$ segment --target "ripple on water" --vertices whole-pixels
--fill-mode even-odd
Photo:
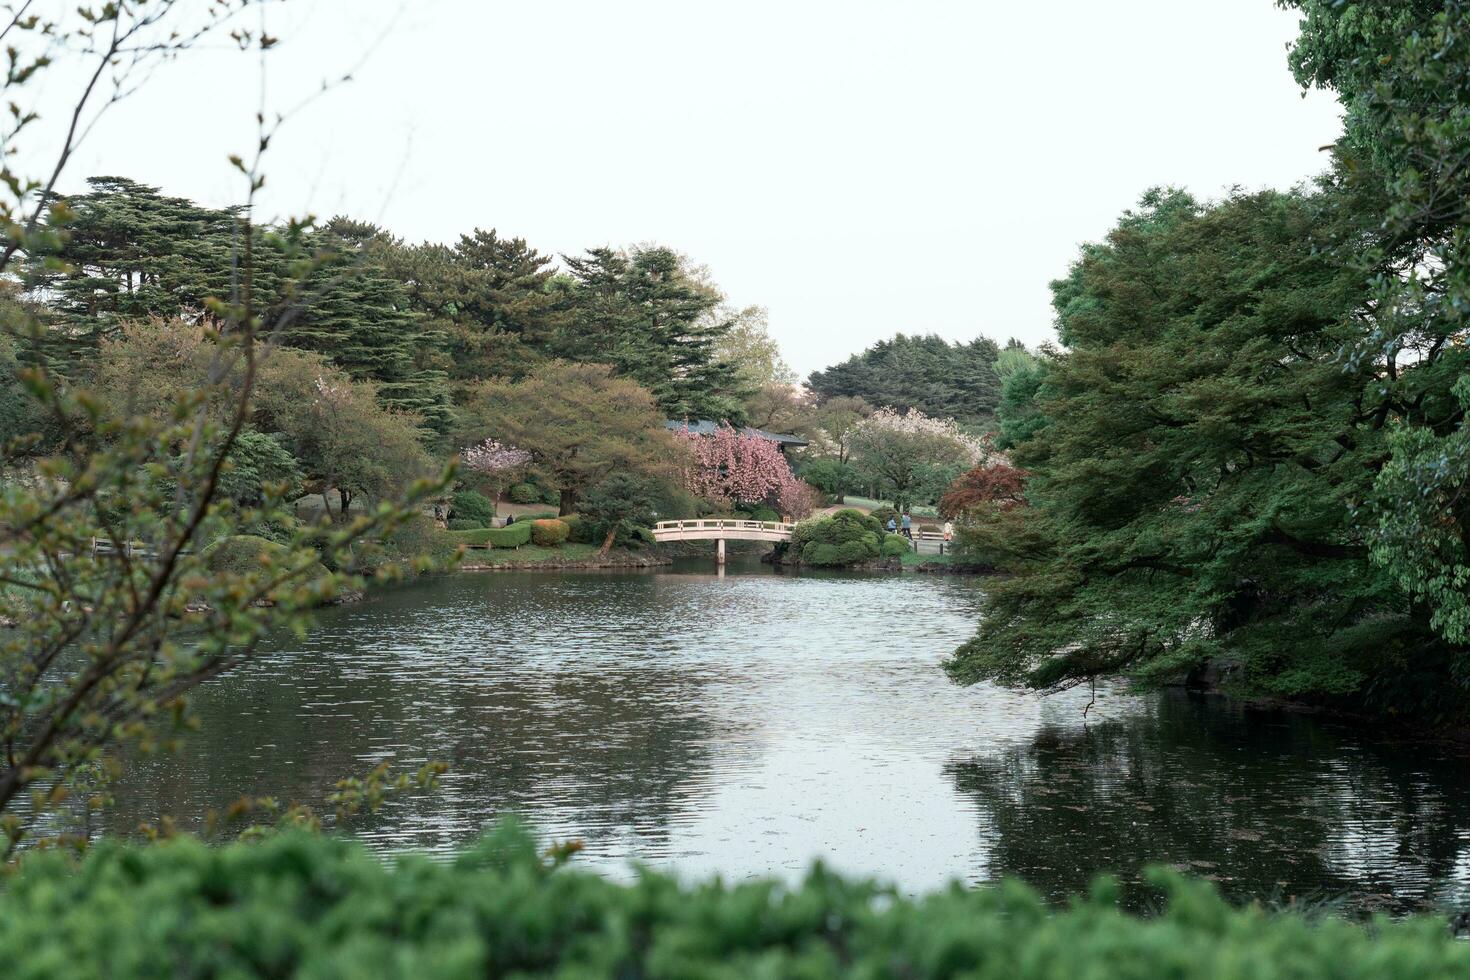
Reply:
[[[620,875],[634,859],[697,874],[797,873],[815,858],[918,890],[955,878],[975,882],[1016,874],[1060,898],[1106,869],[1134,884],[1140,865],[1162,861],[1215,877],[1234,894],[1256,896],[1342,895],[1362,904],[1405,908],[1470,892],[1470,804],[1458,759],[1368,742],[1318,722],[1174,694],[1138,696],[1107,688],[1085,722],[1083,690],[1050,698],[948,683],[938,664],[975,629],[983,583],[956,578],[781,575],[756,567],[718,577],[702,562],[657,574],[467,574],[420,582],[323,615],[305,641],[287,638],[246,669],[211,685],[195,699],[204,727],[178,757],[145,761],[122,790],[115,829],[163,814],[195,815],[248,791],[316,802],[333,781],[391,755],[407,766],[434,757],[452,765],[440,793],[392,804],[358,831],[376,846],[447,849],[506,812],[524,813],[548,834],[585,840],[584,861]]]

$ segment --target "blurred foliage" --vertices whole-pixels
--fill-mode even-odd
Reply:
[[[448,862],[408,853],[387,861],[358,844],[317,836],[285,833],[260,842],[212,848],[186,838],[145,847],[103,843],[78,864],[61,855],[32,856],[0,895],[0,959],[12,980],[67,977],[119,980],[156,976],[455,977],[957,977],[1068,980],[1078,977],[1345,980],[1460,977],[1470,971],[1470,946],[1452,939],[1443,919],[1376,920],[1370,924],[1228,906],[1212,887],[1164,870],[1151,873],[1159,912],[1143,919],[1118,911],[1116,883],[1104,877],[1059,911],[1019,882],[974,889],[951,887],[912,899],[871,881],[849,880],[817,865],[795,886],[770,881],[686,883],[671,875],[647,869],[626,885],[565,866],[577,843],[541,847],[517,825],[505,823]]]

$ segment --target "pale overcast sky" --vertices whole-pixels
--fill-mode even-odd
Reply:
[[[283,109],[362,60],[354,81],[313,103],[284,130],[269,160],[268,215],[345,213],[380,222],[408,240],[451,240],[477,226],[525,237],[548,253],[648,241],[666,243],[708,266],[734,305],[762,304],[789,361],[804,375],[898,331],[1040,342],[1053,336],[1047,282],[1063,274],[1081,242],[1098,239],[1147,186],[1170,182],[1213,197],[1231,185],[1285,187],[1318,173],[1338,128],[1338,106],[1324,93],[1302,98],[1284,63],[1297,19],[1266,0],[1059,0],[1047,4],[969,0],[724,2],[421,0],[294,0],[271,13],[270,29],[284,41],[269,59],[269,105]],[[145,91],[107,117],[74,162],[67,188],[94,174],[125,175],[216,206],[239,201],[241,188],[224,159],[248,147],[258,91],[255,59],[215,50],[195,53],[159,71]]]

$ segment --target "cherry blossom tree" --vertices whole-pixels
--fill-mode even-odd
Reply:
[[[487,438],[482,442],[464,449],[461,455],[462,461],[466,468],[493,478],[501,478],[527,465],[531,460],[532,454],[528,451],[512,446],[504,445],[492,438]]]
[[[758,436],[745,434],[723,423],[711,435],[702,435],[685,430],[676,434],[687,446],[691,462],[684,472],[684,487],[691,492],[710,499],[743,504],[769,504],[786,515],[798,518],[806,516],[813,508],[815,500],[813,488],[795,477],[777,443]]]
[[[512,482],[515,476],[532,461],[533,453],[511,445],[504,444],[493,438],[486,438],[481,442],[463,449],[460,454],[461,461],[466,471],[482,478],[484,487],[492,493],[497,503],[506,484]]]
[[[926,468],[948,464],[979,465],[991,452],[984,440],[965,433],[953,419],[932,417],[916,409],[901,414],[892,408],[882,408],[855,425],[851,438],[853,461],[900,507],[907,505]]]

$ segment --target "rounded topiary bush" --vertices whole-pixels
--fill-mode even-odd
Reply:
[[[897,525],[901,520],[901,515],[895,508],[887,506],[882,506],[872,510],[868,516],[876,520],[881,528],[886,528],[888,522],[891,518]]]
[[[450,515],[451,521],[462,522],[476,521],[474,527],[488,527],[495,517],[495,505],[488,497],[475,491],[466,490],[455,493],[452,499]]]
[[[485,525],[478,521],[456,518],[446,521],[446,528],[450,531],[462,531],[482,529]]]
[[[791,552],[798,555],[803,564],[826,566],[854,565],[874,559],[879,556],[881,528],[876,520],[854,509],[844,509],[827,516],[800,522],[794,530]]]
[[[569,529],[568,542],[582,544],[599,543],[596,537],[595,529],[590,522],[576,514],[560,516],[558,520],[567,525]]]
[[[210,569],[215,572],[232,575],[249,575],[267,567],[280,568],[292,560],[293,552],[289,547],[256,535],[235,535],[220,539],[206,549],[203,556]],[[291,587],[302,585],[326,577],[330,574],[325,565],[318,562],[305,575],[297,579]]]
[[[570,528],[566,522],[558,519],[542,519],[533,521],[531,525],[531,539],[534,544],[544,547],[558,547],[569,539]]]
[[[520,483],[512,485],[506,494],[512,503],[520,505],[529,505],[543,502],[542,491],[532,483]]]
[[[883,539],[880,552],[883,557],[900,557],[912,550],[909,540],[899,534],[886,534]]]

